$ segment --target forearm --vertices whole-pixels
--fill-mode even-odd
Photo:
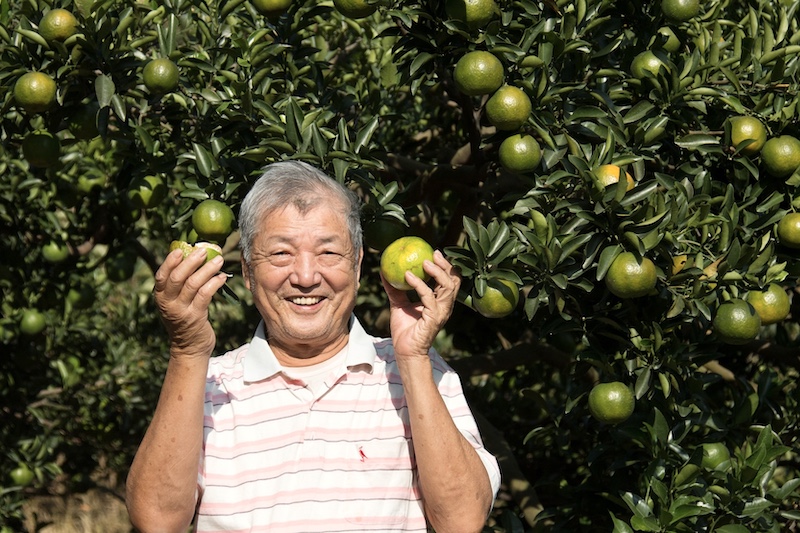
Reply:
[[[401,380],[403,380],[421,491],[427,518],[438,533],[481,531],[492,503],[492,491],[486,469],[472,445],[465,439],[456,426],[434,382],[429,361],[420,359],[400,365]]]
[[[132,464],[127,481],[127,503],[132,523],[144,533],[159,532],[185,531],[191,522],[195,510],[198,467],[202,450],[205,380],[209,358],[182,359],[171,357],[158,403],[152,420]]]

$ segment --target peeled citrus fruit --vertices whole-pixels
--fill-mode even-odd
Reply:
[[[193,252],[197,248],[206,248],[206,256],[205,263],[217,256],[222,254],[222,250],[220,246],[212,243],[204,242],[199,242],[192,245],[185,241],[173,240],[170,245],[169,251],[171,252],[177,249],[181,249],[183,254],[183,258],[185,258]]]

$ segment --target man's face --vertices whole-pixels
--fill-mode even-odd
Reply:
[[[343,348],[347,340],[349,318],[354,307],[360,274],[361,251],[353,248],[341,205],[322,202],[303,214],[291,205],[271,213],[260,222],[262,229],[253,242],[249,272],[244,264],[246,286],[252,292],[255,304],[266,324],[270,344],[281,362],[286,365],[304,365],[303,361],[294,359],[314,357],[318,355],[331,356]]]

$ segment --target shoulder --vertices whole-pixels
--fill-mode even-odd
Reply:
[[[396,361],[394,349],[391,338],[374,338],[374,345],[376,350],[377,358],[386,363],[387,367],[396,365]],[[439,353],[433,347],[429,351],[429,356],[431,360],[433,370],[435,374],[455,373],[454,371]]]
[[[237,378],[241,379],[243,372],[243,362],[247,354],[250,345],[249,343],[220,355],[212,357],[209,362],[207,377],[209,381],[223,381]]]

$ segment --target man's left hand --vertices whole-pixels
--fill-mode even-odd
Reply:
[[[435,338],[451,315],[462,279],[457,269],[447,261],[441,252],[436,250],[433,257],[433,262],[425,260],[422,268],[434,281],[433,289],[421,279],[410,272],[406,272],[405,281],[418,293],[419,301],[411,301],[405,291],[395,289],[382,276],[382,282],[390,302],[390,326],[395,352],[399,358],[428,357],[428,352]]]

